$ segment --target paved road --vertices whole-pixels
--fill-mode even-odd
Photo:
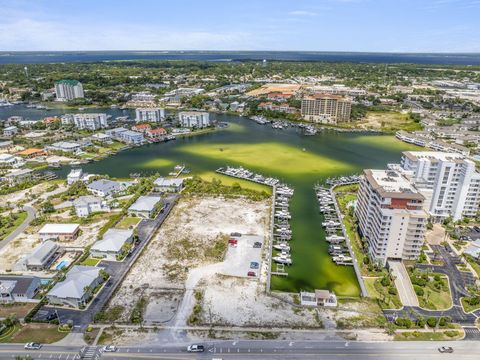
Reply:
[[[230,359],[353,359],[411,359],[477,359],[480,351],[480,342],[380,342],[374,343],[358,342],[290,341],[268,340],[255,340],[232,341],[222,340],[204,343],[207,350],[203,353],[193,354],[185,352],[187,344],[169,345],[161,347],[120,347],[117,353],[101,353],[101,359],[209,359],[215,358]],[[39,351],[25,351],[22,346],[10,345],[2,345],[0,349],[0,359],[10,359],[28,354],[34,359],[48,359],[69,360],[74,359],[81,349],[74,347],[45,346]],[[453,354],[440,354],[437,348],[444,345],[451,346],[455,349]]]
[[[21,224],[11,233],[2,241],[0,243],[0,250],[1,250],[8,244],[24,231],[35,218],[36,214],[36,210],[33,207],[26,205],[22,209],[27,212],[27,217],[22,224]]]
[[[388,265],[391,270],[393,275],[395,279],[394,281],[396,286],[398,290],[399,296],[401,301],[404,306],[419,306],[418,300],[408,274],[403,263],[399,261],[388,261]]]
[[[119,285],[130,268],[136,260],[145,246],[163,222],[175,204],[178,195],[172,194],[166,196],[167,207],[154,220],[146,219],[142,220],[137,227],[138,231],[139,243],[123,262],[109,261],[102,260],[97,266],[104,267],[106,271],[110,274],[110,277],[102,289],[92,301],[86,310],[78,310],[60,307],[48,306],[44,306],[41,310],[56,311],[62,324],[69,320],[73,321],[74,326],[74,331],[84,331],[87,325],[91,323],[94,315],[103,309],[114,292]]]

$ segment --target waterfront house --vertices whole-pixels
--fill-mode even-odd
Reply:
[[[45,156],[46,154],[44,150],[43,149],[35,148],[28,148],[24,150],[17,153],[17,155],[21,156],[27,159],[35,158],[36,157],[41,156]]]
[[[100,272],[102,270],[100,267],[75,265],[71,269],[67,274],[65,280],[59,282],[50,290],[46,296],[51,305],[65,305],[77,308],[85,306],[92,296],[94,287],[95,288],[102,283],[102,278]]]
[[[77,216],[81,217],[85,217],[95,212],[106,212],[110,211],[110,209],[105,202],[105,201],[98,197],[88,195],[82,196],[75,200],[73,203]]]
[[[34,302],[39,301],[34,299],[40,287],[41,283],[40,278],[32,276],[0,276],[0,303],[29,302]]]
[[[112,138],[111,136],[104,133],[96,133],[91,136],[92,141],[97,141],[101,143],[105,143],[107,144],[112,142]]]
[[[165,129],[163,128],[158,128],[154,129],[150,129],[146,131],[146,135],[148,139],[153,140],[163,140],[167,133]]]
[[[55,242],[50,240],[46,240],[35,248],[33,252],[27,255],[20,261],[19,266],[22,270],[37,271],[41,271],[49,268],[50,266],[55,260],[59,255],[60,251],[60,247]]]
[[[128,209],[128,213],[134,215],[145,218],[150,218],[155,215],[155,213],[158,209],[159,206],[164,206],[161,202],[161,196],[140,196]]]
[[[319,306],[330,307],[337,307],[337,299],[334,293],[327,290],[315,290],[315,292],[305,292],[301,291],[300,296],[301,306],[311,306],[315,307]]]
[[[110,229],[106,231],[101,240],[99,240],[91,247],[90,251],[90,255],[97,258],[104,258],[110,260],[116,260],[118,255],[120,255],[125,244],[131,244],[133,241],[133,230],[127,229]]]
[[[139,132],[145,134],[149,129],[150,131],[151,127],[149,124],[142,123],[144,124],[139,124],[132,126],[131,130],[134,131]]]
[[[143,143],[144,142],[144,138],[143,134],[135,131],[127,130],[125,131],[120,133],[120,140],[128,144],[138,145]]]
[[[184,179],[177,178],[171,179],[164,178],[160,177],[162,178],[158,178],[154,181],[154,185],[155,191],[160,192],[176,192],[180,191],[183,187]]]
[[[52,144],[45,147],[46,151],[58,151],[76,153],[82,150],[82,145],[79,143],[75,142],[63,141],[59,141],[61,142],[56,142]]]
[[[71,185],[76,182],[81,180],[83,176],[83,170],[79,168],[80,169],[72,169],[67,176],[67,184],[70,185]]]
[[[18,128],[15,126],[10,126],[3,129],[3,134],[4,136],[8,136],[10,137],[16,135],[18,132]]]
[[[99,179],[101,180],[96,180],[87,185],[87,190],[96,195],[102,197],[106,197],[120,194],[124,192],[127,188],[126,184],[106,179]]]
[[[19,169],[17,170],[13,170],[8,173],[3,177],[11,184],[16,184],[31,180],[33,177],[34,172],[30,169]]]
[[[47,224],[42,227],[39,231],[39,235],[42,241],[49,240],[70,241],[75,240],[78,236],[80,229],[79,224],[68,223],[66,224]]]
[[[0,167],[8,167],[17,168],[23,166],[25,163],[21,157],[10,155],[12,154],[8,154],[2,153],[4,154],[0,154]]]

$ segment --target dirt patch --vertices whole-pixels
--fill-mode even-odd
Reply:
[[[120,305],[125,306],[126,310],[120,320],[125,322],[129,317],[137,297],[144,296],[154,303],[157,301],[155,294],[161,293],[166,289],[184,290],[184,282],[190,270],[218,262],[222,260],[226,247],[227,235],[233,232],[238,232],[246,234],[260,234],[266,237],[269,218],[269,201],[250,201],[242,198],[234,199],[226,199],[219,197],[189,197],[181,199],[137,262],[133,265],[118,291],[111,302],[111,306]]]
[[[8,317],[15,314],[16,318],[22,318],[27,315],[30,310],[37,304],[34,303],[25,303],[21,304],[11,304],[13,305],[8,304],[4,304],[0,305],[0,318],[4,317]]]

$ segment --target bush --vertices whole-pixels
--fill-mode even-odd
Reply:
[[[417,296],[421,296],[420,297],[424,295],[424,290],[420,287],[418,285],[414,285],[414,289]]]
[[[381,281],[382,287],[383,285],[385,287],[390,286],[391,282],[390,277],[388,276],[384,276]]]
[[[429,317],[427,320],[427,325],[432,328],[434,328],[437,324],[437,318],[435,317]]]
[[[391,295],[397,295],[397,290],[396,288],[392,286],[393,287],[389,287],[388,289],[388,293]]]

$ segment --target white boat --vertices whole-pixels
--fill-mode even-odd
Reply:
[[[349,262],[353,260],[351,257],[342,254],[338,254],[340,255],[334,256],[333,255],[332,260],[336,262]]]
[[[336,235],[331,235],[326,237],[326,241],[329,242],[333,243],[337,243],[341,242],[345,240],[345,237]]]
[[[290,246],[288,244],[284,243],[281,243],[273,245],[273,248],[280,251],[290,251]]]
[[[290,265],[292,264],[292,260],[290,256],[283,255],[279,255],[272,258],[272,259],[274,262],[283,264]]]
[[[327,227],[337,227],[341,225],[339,222],[337,222],[330,220],[331,221],[322,222],[322,226]]]

